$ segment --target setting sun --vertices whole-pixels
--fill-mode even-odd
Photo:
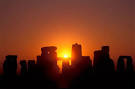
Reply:
[[[64,54],[64,58],[68,58],[68,55],[66,54]]]
[[[71,48],[69,47],[59,47],[57,51],[58,55],[56,56],[60,57],[64,58],[64,59],[72,57],[71,56]]]

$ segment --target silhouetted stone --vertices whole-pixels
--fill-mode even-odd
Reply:
[[[114,64],[112,60],[109,55],[109,46],[104,46],[103,45],[102,50],[95,51],[94,54],[94,71],[97,72],[114,72]]]
[[[82,57],[81,59],[82,55],[82,49],[81,45],[76,43],[77,44],[73,44],[72,47],[72,49],[71,62],[73,66],[77,65],[80,59],[81,61]]]
[[[49,47],[45,47],[41,48],[41,56],[38,56],[37,59],[37,63],[40,71],[40,75],[43,76],[46,82],[48,81],[49,83],[49,81],[52,83],[48,84],[47,82],[48,86],[50,86],[50,84],[53,86],[51,87],[56,87],[57,82],[55,81],[57,81],[59,76],[58,77],[59,69],[57,65],[57,56],[56,49],[58,49],[54,46],[47,46]]]
[[[27,74],[27,65],[26,60],[22,60],[20,61],[21,69],[21,76],[26,76]]]
[[[120,72],[133,72],[133,67],[132,60],[131,56],[119,56],[118,62],[117,65],[117,71]],[[127,63],[124,63],[124,59],[128,60],[127,61]],[[127,68],[125,68],[125,65],[127,65]]]
[[[16,76],[17,64],[17,56],[15,55],[9,55],[5,57],[7,58],[6,59],[3,66],[4,72],[4,74],[8,76],[13,76],[11,77]]]
[[[63,58],[62,65],[62,73],[65,74],[67,73],[67,75],[70,69],[69,60],[70,59],[65,59],[65,61]]]
[[[72,50],[71,65],[72,63],[71,68],[71,75],[70,88],[83,88],[81,87],[85,88],[88,87],[89,84],[85,81],[89,81],[90,77],[90,75],[92,72],[92,62],[89,56],[82,56],[82,52],[81,45],[75,44],[73,45],[72,46]]]
[[[28,60],[28,72],[32,74],[34,73],[35,67],[35,60]]]
[[[101,68],[102,64],[101,63],[102,59],[101,61],[102,55],[102,51],[100,50],[96,50],[94,53],[94,60],[93,64],[94,68],[94,71],[102,71]]]
[[[28,64],[25,59],[20,61],[21,69],[21,75],[18,77],[16,73],[17,71],[17,56],[15,55],[10,55],[6,56],[6,60],[4,62],[3,67],[4,75],[0,77],[0,84],[1,84],[0,88],[48,88],[98,88],[135,88],[135,77],[133,68],[132,57],[130,56],[120,56],[117,63],[117,73],[116,71],[115,73],[113,60],[110,58],[109,51],[109,46],[102,46],[101,50],[97,50],[94,52],[94,56],[93,65],[91,60],[89,56],[82,56],[82,50],[81,45],[76,43],[72,45],[72,49],[71,66],[69,63],[69,59],[66,60],[62,62],[62,73],[59,74],[59,69],[57,65],[57,61],[58,59],[56,51],[58,49],[54,46],[50,46],[41,48],[41,55],[37,56],[37,62],[34,61],[36,60],[28,60]]]
[[[135,81],[133,69],[132,59],[131,56],[119,56],[119,58],[117,64],[117,80],[119,84],[118,86],[124,88],[122,87],[127,88],[133,88],[134,86]],[[125,59],[126,61],[127,62],[124,61]]]
[[[2,83],[4,83],[2,85],[6,88],[13,88],[17,87],[16,84],[18,84],[17,79],[18,79],[17,76],[16,71],[17,73],[17,56],[15,55],[8,55],[7,57],[6,55],[6,60],[4,62],[3,66],[4,74]]]

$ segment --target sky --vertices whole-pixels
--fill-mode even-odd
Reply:
[[[57,50],[58,56],[63,56],[66,52],[70,57],[72,44],[77,43],[82,44],[82,51],[83,55],[90,56],[93,60],[93,54],[94,50],[98,50],[104,45],[110,45],[110,54],[112,59],[116,62],[118,58],[118,56],[123,55],[127,55],[132,56],[135,61],[135,0],[0,0],[0,58],[1,64],[7,54],[11,54],[18,55],[18,60],[25,59],[36,59],[36,56],[41,54],[41,47],[48,46],[57,46]]]

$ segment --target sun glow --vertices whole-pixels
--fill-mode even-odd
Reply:
[[[64,58],[68,58],[68,55],[66,54],[64,54]]]
[[[70,58],[71,56],[71,50],[67,48],[65,48],[61,49],[63,48],[57,50],[58,56],[59,57],[66,59],[66,58]]]
[[[69,47],[64,45],[64,46],[61,46],[57,49],[57,57],[59,57],[59,60],[57,61],[57,64],[59,67],[60,68],[60,73],[62,72],[62,62],[64,62],[64,61],[66,62],[69,61],[69,65],[71,65],[71,47],[69,46]],[[65,46],[65,47],[64,46]]]

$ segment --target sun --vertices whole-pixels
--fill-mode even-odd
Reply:
[[[70,57],[66,54],[65,53],[63,57],[66,58]]]
[[[68,59],[71,58],[71,50],[67,49],[62,49],[57,51],[58,55],[57,56],[64,59]]]

